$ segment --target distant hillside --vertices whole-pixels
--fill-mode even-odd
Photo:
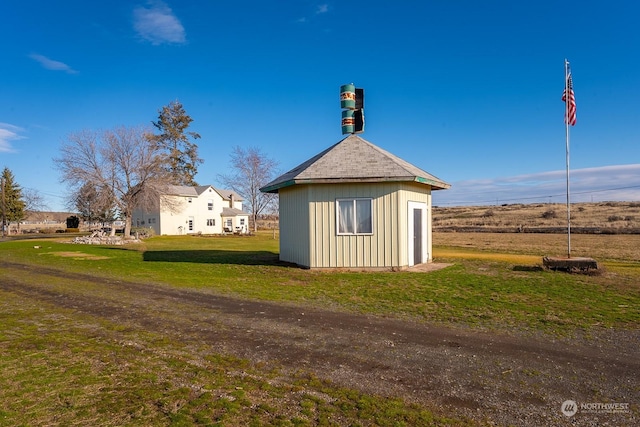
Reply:
[[[494,232],[542,232],[559,233],[566,232],[567,224],[567,213],[566,204],[509,204],[496,206],[433,207],[433,230],[442,232],[451,231]],[[640,202],[601,202],[597,203],[576,203],[571,205],[571,227],[573,233],[625,233],[640,234]]]
[[[33,212],[28,212],[22,222],[25,223],[64,223],[68,217],[74,215],[78,215],[77,213],[67,212],[40,211],[39,211]]]
[[[39,211],[34,212],[26,212],[22,222],[27,223],[41,223],[45,222],[50,223],[61,223],[66,221],[68,217],[79,214],[71,212],[61,212]]]

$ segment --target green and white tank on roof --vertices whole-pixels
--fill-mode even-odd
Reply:
[[[356,88],[353,83],[340,86],[340,105],[343,110],[341,123],[342,129],[342,134],[362,133],[364,130],[364,89]]]

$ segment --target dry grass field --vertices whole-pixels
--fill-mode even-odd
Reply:
[[[567,252],[567,235],[551,233],[493,233],[485,232],[481,233],[461,232],[433,232],[434,257],[444,257],[447,248],[454,248],[473,249],[495,253],[533,256],[540,261],[543,256],[565,256]],[[571,256],[593,257],[598,261],[614,260],[619,261],[640,261],[640,234],[571,234]]]
[[[567,227],[567,211],[566,204],[515,204],[492,206],[433,207],[433,226],[435,231],[448,231],[547,232],[560,232]],[[640,233],[640,202],[602,202],[598,203],[577,203],[570,205],[572,230],[576,233]]]

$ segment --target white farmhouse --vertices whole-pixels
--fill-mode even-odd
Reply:
[[[242,198],[236,193],[230,190],[218,189],[210,185],[205,186],[170,186],[167,194],[161,197],[155,209],[146,210],[136,209],[132,217],[132,227],[152,228],[157,235],[212,234],[235,233],[243,234],[249,232],[249,214],[242,210]]]

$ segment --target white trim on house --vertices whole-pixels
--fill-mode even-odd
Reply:
[[[336,235],[370,235],[374,234],[373,203],[373,198],[368,198],[359,197],[355,198],[344,198],[336,199]],[[368,202],[369,210],[364,214],[368,216],[364,218],[358,214],[364,206],[360,202]],[[366,224],[362,226],[362,220],[366,220]],[[349,204],[351,204],[351,208],[349,210]]]

